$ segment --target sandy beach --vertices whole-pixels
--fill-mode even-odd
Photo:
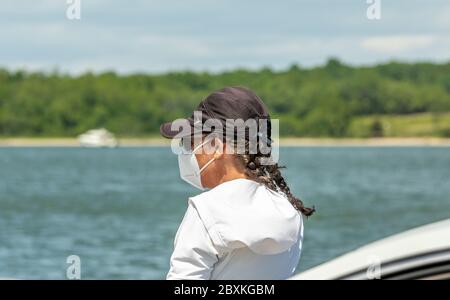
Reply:
[[[299,147],[322,146],[326,147],[335,146],[371,146],[376,147],[409,146],[435,146],[450,147],[450,138],[425,137],[391,138],[368,138],[364,139],[358,138],[308,138],[286,137],[280,139],[280,145],[286,147]],[[16,138],[0,138],[0,147],[79,147],[79,141],[75,138],[40,138],[18,137]],[[164,146],[170,146],[170,140],[157,137],[150,137],[148,138],[119,138],[119,142],[120,146],[129,147]]]

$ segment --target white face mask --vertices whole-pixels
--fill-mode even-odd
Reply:
[[[201,179],[201,172],[213,162],[214,158],[209,161],[200,169],[195,154],[195,152],[207,142],[204,142],[189,153],[182,153],[178,154],[178,160],[180,175],[183,180],[195,187],[201,190],[205,190],[202,184]]]

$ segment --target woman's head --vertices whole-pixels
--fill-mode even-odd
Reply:
[[[314,212],[314,208],[306,208],[298,198],[294,197],[281,174],[279,165],[271,160],[271,122],[269,113],[261,99],[251,90],[241,87],[228,87],[214,92],[202,101],[189,119],[183,119],[161,125],[161,135],[170,138],[182,137],[181,141],[184,149],[188,148],[187,155],[179,155],[180,172],[183,179],[200,188],[212,188],[226,181],[241,178],[245,178],[259,182],[272,190],[284,193],[293,206],[299,211],[308,216]]]
[[[188,155],[194,155],[199,175],[199,179],[201,179],[201,187],[211,189],[224,182],[239,178],[247,178],[245,171],[245,167],[234,153],[234,150],[229,148],[229,144],[217,135],[209,134],[202,134],[197,138],[192,137],[184,138],[180,141]]]

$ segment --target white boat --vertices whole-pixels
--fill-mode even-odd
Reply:
[[[86,132],[78,136],[79,143],[83,147],[108,147],[113,148],[118,146],[118,142],[112,133],[107,130],[103,128],[98,129],[93,129]]]
[[[367,245],[332,260],[291,277],[292,280],[324,280],[349,279],[450,279],[450,218],[442,221],[413,229],[378,241]]]

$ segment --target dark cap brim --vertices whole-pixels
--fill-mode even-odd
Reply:
[[[191,135],[191,134],[193,130],[191,123],[189,119],[181,119],[171,122],[163,123],[160,127],[160,133],[163,137],[171,139],[176,138],[180,138]]]

